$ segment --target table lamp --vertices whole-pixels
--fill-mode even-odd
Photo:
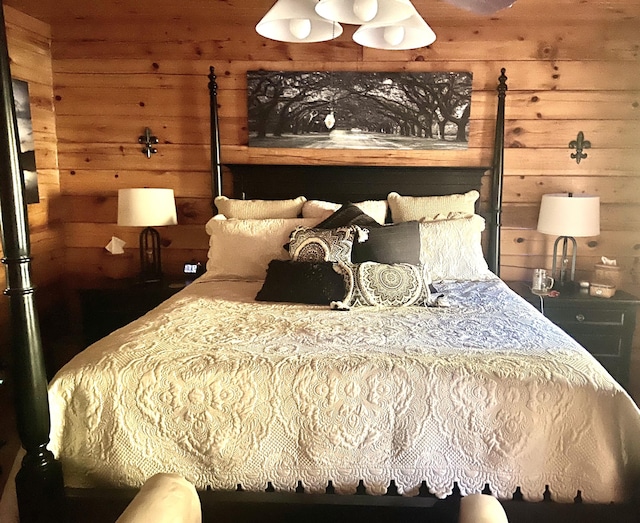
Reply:
[[[178,224],[174,194],[173,189],[153,188],[131,188],[118,190],[118,217],[117,224],[121,226],[144,227],[141,233],[139,242],[140,250],[141,279],[144,283],[159,281],[162,277],[160,245],[160,234],[152,227]]]
[[[600,235],[600,198],[596,196],[581,195],[577,197],[571,193],[562,193],[560,194],[546,194],[542,196],[537,229],[541,233],[558,236],[554,243],[552,275],[559,287],[574,281],[577,250],[576,237],[586,237]],[[569,263],[568,247],[571,242],[571,264],[569,277],[567,279],[567,267]],[[562,239],[562,252],[560,257],[558,252],[559,244]]]

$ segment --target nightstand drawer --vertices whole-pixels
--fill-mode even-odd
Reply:
[[[554,322],[563,325],[579,324],[596,325],[604,325],[623,326],[625,319],[625,310],[615,309],[569,308],[571,307],[556,308],[548,307],[545,311],[545,315]]]

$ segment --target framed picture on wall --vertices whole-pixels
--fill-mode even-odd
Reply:
[[[410,149],[414,150],[443,149],[459,150],[468,148],[472,84],[472,72],[324,72],[268,71],[247,71],[249,147],[359,149]]]
[[[23,173],[25,184],[25,198],[27,204],[35,203],[39,203],[39,195],[36,164],[35,157],[35,149],[30,107],[30,101],[28,83],[22,80],[12,79],[12,86],[13,90],[20,145],[19,158],[19,162]]]

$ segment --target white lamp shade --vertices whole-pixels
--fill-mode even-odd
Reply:
[[[404,50],[425,47],[433,43],[436,39],[435,33],[418,13],[414,8],[413,15],[409,18],[400,22],[391,24],[383,24],[371,23],[363,25],[354,33],[353,40],[363,46],[377,49],[390,50]]]
[[[380,23],[392,24],[408,18],[412,16],[415,10],[410,0],[320,0],[315,7],[316,12],[325,19],[347,24]],[[376,14],[370,19],[372,13]]]
[[[596,196],[578,195],[571,195],[567,193],[559,194],[546,194],[542,197],[537,230],[542,233],[557,236],[580,237],[596,236],[600,234],[600,198]]]
[[[256,26],[256,31],[263,37],[278,41],[298,43],[306,42],[310,43],[315,42],[328,41],[341,35],[343,31],[342,27],[337,23],[326,19],[318,15],[315,10],[316,0],[278,0]]]
[[[177,224],[177,215],[173,189],[155,188],[131,188],[129,189],[119,189],[118,194],[118,216],[117,225],[122,226],[136,226],[147,227],[171,225]]]
[[[491,14],[508,7],[511,7],[516,0],[445,0],[449,3],[455,6],[472,12],[478,14],[486,15]]]

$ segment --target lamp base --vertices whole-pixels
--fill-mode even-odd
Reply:
[[[574,281],[566,281],[564,282],[554,282],[552,289],[565,294],[573,294],[578,292],[580,288],[579,283]]]
[[[559,236],[554,243],[554,247],[552,267],[552,276],[554,280],[553,288],[557,290],[574,283],[577,251],[577,244],[575,238],[568,236]],[[570,241],[572,245],[571,254],[571,259],[569,259],[568,250],[568,245]],[[560,256],[558,250],[559,244],[562,239],[562,252]],[[566,272],[570,270],[569,275]],[[570,269],[568,268],[570,262]]]
[[[160,236],[157,230],[151,227],[146,227],[140,234],[140,264],[141,268],[140,279],[142,283],[151,283],[161,281],[162,275],[160,249]]]

